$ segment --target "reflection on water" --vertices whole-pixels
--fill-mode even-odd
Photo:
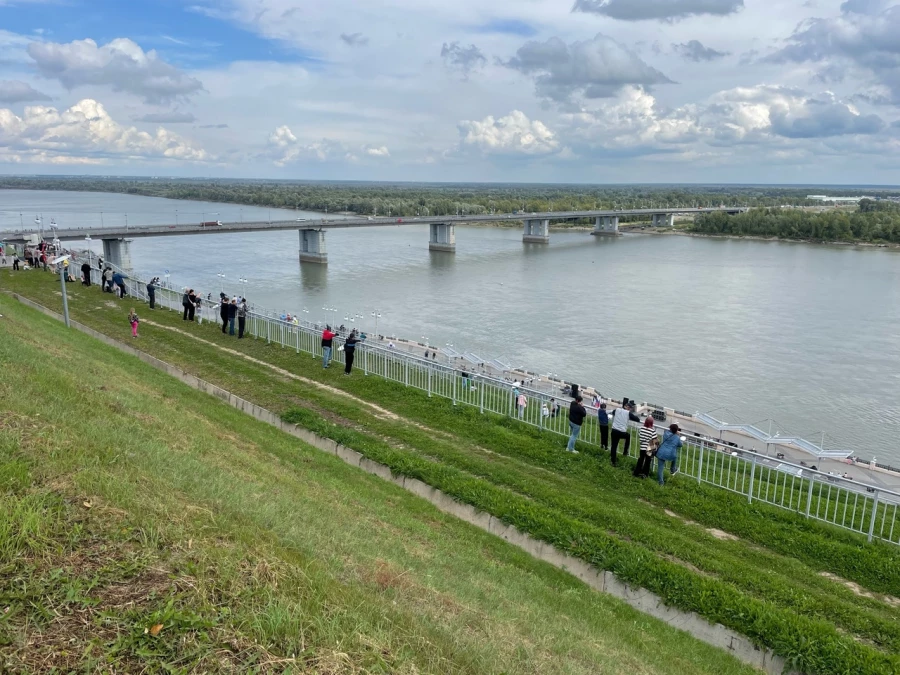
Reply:
[[[817,441],[826,430],[826,448],[849,448],[866,457],[900,461],[895,442],[900,425],[900,252],[771,242],[656,236],[593,237],[585,232],[551,232],[551,244],[523,244],[519,229],[456,227],[457,254],[429,252],[427,225],[327,231],[328,266],[298,263],[298,233],[217,234],[135,240],[131,253],[137,270],[150,275],[171,271],[173,281],[216,293],[225,274],[225,287],[237,293],[237,278],[250,280],[240,288],[252,302],[294,314],[308,308],[310,319],[325,319],[322,306],[337,307],[339,317],[362,314],[362,328],[371,331],[371,311],[380,310],[379,330],[457,348],[594,385],[610,397],[648,400],[691,412],[730,409],[738,420],[767,426],[770,418],[787,430]],[[165,222],[175,205],[187,212],[219,211],[221,220],[235,219],[233,207],[114,195],[33,192],[0,195],[0,211],[15,212],[13,227],[18,227],[18,208],[54,214],[60,224],[77,220],[80,209],[128,210],[129,222]],[[0,227],[9,226],[10,215],[0,213]],[[263,217],[248,206],[244,217]]]

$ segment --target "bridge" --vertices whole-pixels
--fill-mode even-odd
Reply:
[[[648,216],[653,226],[673,226],[675,215],[692,215],[716,212],[734,214],[747,211],[744,207],[678,208],[561,211],[502,214],[488,214],[444,216],[319,218],[299,218],[291,220],[190,223],[117,227],[78,227],[53,230],[55,237],[62,240],[102,239],[104,258],[122,268],[130,268],[129,240],[144,237],[253,232],[284,230],[298,230],[300,238],[299,259],[304,262],[327,263],[325,230],[338,229],[426,224],[430,225],[429,250],[455,253],[455,225],[488,222],[522,221],[524,226],[523,243],[549,243],[550,237],[549,226],[551,221],[594,219],[594,227],[591,234],[601,236],[618,235],[620,217]],[[27,230],[0,232],[0,240],[9,244],[29,244],[35,235]]]

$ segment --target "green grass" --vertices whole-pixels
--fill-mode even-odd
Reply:
[[[892,672],[900,639],[897,609],[880,598],[859,595],[843,584],[820,576],[824,571],[836,574],[878,594],[898,595],[900,570],[896,547],[881,544],[867,545],[861,537],[763,504],[750,505],[736,495],[682,478],[671,481],[664,489],[629,479],[627,466],[617,470],[592,455],[589,445],[578,458],[559,452],[564,440],[508,419],[480,413],[374,377],[342,378],[308,356],[253,340],[238,342],[209,327],[185,324],[172,313],[143,311],[145,318],[191,332],[187,335],[144,324],[140,348],[392,466],[398,472],[419,477],[532,533],[662,595],[672,604],[698,612],[729,625],[815,672]],[[70,305],[76,318],[110,335],[127,335],[123,310],[104,307],[112,296],[71,286]],[[50,275],[21,275],[13,280],[15,287],[47,304],[59,303]],[[309,378],[304,382],[277,374],[267,367],[216,348],[216,344]],[[393,420],[366,405],[367,400],[403,416]],[[738,540],[722,541],[708,531],[711,527],[734,534]],[[324,390],[312,381],[324,382],[334,389]]]
[[[103,345],[31,310],[3,302],[0,337],[0,607],[11,608],[0,615],[0,670],[23,672],[175,672],[572,673],[752,673],[728,655],[628,608],[487,534],[445,515],[403,490],[361,472]]]

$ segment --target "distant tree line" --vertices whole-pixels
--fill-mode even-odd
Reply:
[[[697,216],[690,230],[699,233],[739,236],[760,236],[826,242],[851,241],[900,243],[900,205],[889,201],[862,200],[855,211],[833,210],[813,212],[796,209],[770,208],[752,210],[743,214],[733,215],[714,213]]]
[[[781,205],[812,205],[806,198],[809,189],[756,186],[648,186],[632,185],[614,186],[514,184],[374,183],[352,182],[311,182],[69,177],[0,177],[0,188],[109,192],[304,210],[402,216],[530,212],[534,211],[706,206],[732,206],[769,207]]]

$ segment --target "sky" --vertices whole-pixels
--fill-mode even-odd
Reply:
[[[351,0],[0,0],[0,173],[235,177],[322,180],[471,181],[594,183],[653,182],[900,184],[900,3],[875,0]]]

